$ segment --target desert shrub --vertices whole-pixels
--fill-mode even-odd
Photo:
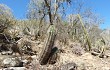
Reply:
[[[110,30],[108,29],[104,30],[100,35],[102,37],[102,41],[104,44],[106,48],[110,49]]]
[[[42,37],[46,34],[47,28],[47,27],[46,23],[42,23],[42,27],[40,29],[39,26],[40,22],[37,20],[17,20],[17,22],[13,27],[12,31],[14,32],[16,29],[18,36],[23,37],[25,35],[32,37],[38,38],[36,37],[40,36]]]
[[[11,26],[11,24],[13,20],[13,15],[11,9],[7,6],[3,4],[0,4],[0,33],[4,32],[4,30]]]

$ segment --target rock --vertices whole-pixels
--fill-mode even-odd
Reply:
[[[29,61],[25,59],[26,60],[22,60],[23,64],[27,64]]]
[[[3,65],[3,67],[22,67],[23,66],[23,62],[22,62],[17,58],[8,58],[4,59],[2,63]]]
[[[33,59],[36,59],[37,57],[38,56],[34,55],[30,57]]]
[[[11,55],[12,53],[12,51],[2,51],[1,54],[4,55]]]
[[[91,50],[91,54],[95,56],[97,56],[101,53],[99,53],[92,51]]]
[[[60,70],[77,70],[77,65],[74,63],[68,63],[64,65],[62,65]]]
[[[6,68],[0,69],[1,70],[26,70],[26,68],[24,67],[8,67],[10,68]]]
[[[32,61],[37,59],[36,55],[34,55],[32,56],[27,57],[23,60],[22,61],[24,66],[30,64]]]
[[[28,70],[48,70],[45,68],[46,69],[42,69],[42,67],[38,61],[39,60],[33,60],[29,65],[25,66],[27,69]],[[44,66],[43,65],[43,67],[44,67]]]

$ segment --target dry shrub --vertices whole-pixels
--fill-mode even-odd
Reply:
[[[60,24],[56,24],[57,34],[57,39],[65,45],[68,44],[68,40],[69,38],[68,33],[67,26],[62,23],[58,23]]]
[[[26,54],[31,55],[35,54],[38,48],[36,45],[37,45],[35,41],[30,40],[29,37],[25,36],[27,37],[24,37],[17,41],[18,44],[17,45],[21,50],[22,52]]]
[[[85,53],[83,52],[85,52],[83,48],[82,48],[80,43],[73,43],[75,44],[71,44],[69,47],[73,54],[79,55],[80,56],[81,55]]]

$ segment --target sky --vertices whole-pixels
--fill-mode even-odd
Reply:
[[[92,8],[95,12],[96,13],[100,15],[104,20],[104,24],[100,25],[100,28],[105,29],[106,28],[110,29],[110,0],[88,0],[87,3],[89,5],[86,5],[92,7]]]
[[[95,13],[99,14],[104,20],[104,24],[100,25],[100,28],[105,29],[105,28],[109,28],[110,30],[110,0],[85,0],[85,6],[90,7],[95,11]],[[7,6],[11,8],[14,15],[17,19],[25,19],[26,18],[26,14],[28,7],[29,0],[0,0],[0,4],[3,3],[1,4],[6,4]]]
[[[25,18],[28,7],[29,0],[0,0],[0,4],[5,4],[10,8],[11,8],[12,11],[14,15],[17,19],[24,19]]]

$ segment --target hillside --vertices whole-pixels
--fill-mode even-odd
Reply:
[[[81,1],[75,2],[72,0],[30,0],[29,4],[28,5],[28,10],[26,14],[26,19],[16,19],[13,14],[12,10],[6,5],[4,4],[0,4],[0,70],[110,70],[110,30],[108,29],[101,29],[99,25],[103,23],[103,20],[96,14],[90,9],[85,10],[84,7],[82,11],[82,6],[83,8]],[[68,9],[75,4],[77,4],[75,9],[75,6],[74,8],[76,13],[72,13],[68,14],[68,12],[66,12],[68,6]]]

